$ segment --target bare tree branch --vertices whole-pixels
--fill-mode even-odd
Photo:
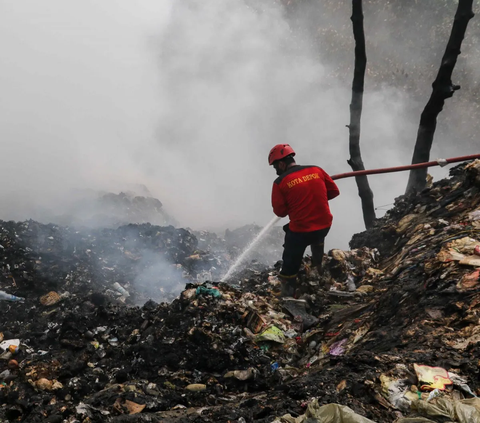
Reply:
[[[446,99],[452,97],[454,92],[460,89],[460,85],[454,85],[451,80],[453,71],[458,57],[461,53],[461,46],[464,38],[468,23],[474,15],[472,8],[473,0],[459,0],[458,6],[449,40],[436,78],[432,85],[433,89],[431,96],[422,113],[412,160],[412,164],[428,162],[430,158],[430,154],[437,122],[437,117],[442,110]],[[411,170],[409,177],[406,192],[408,194],[420,191],[425,188],[426,184],[427,168]]]
[[[347,161],[353,171],[366,170],[361,157],[360,144],[360,125],[363,101],[364,81],[367,59],[366,55],[365,40],[363,21],[363,15],[362,0],[352,0],[352,15],[351,17],[355,42],[355,57],[354,74],[352,86],[352,97],[350,107],[349,144],[350,159]],[[369,186],[368,180],[367,176],[359,176],[354,179],[356,179],[359,195],[361,199],[364,222],[367,229],[373,226],[376,217],[373,200],[373,193]]]

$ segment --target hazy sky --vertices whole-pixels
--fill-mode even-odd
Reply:
[[[124,190],[143,183],[185,227],[198,228],[234,227],[253,222],[263,225],[271,219],[270,191],[276,173],[267,164],[268,150],[277,143],[288,142],[296,149],[299,164],[318,164],[331,174],[351,171],[347,164],[350,88],[327,76],[328,58],[315,55],[293,35],[278,6],[255,10],[239,0],[148,0],[18,1],[0,0],[0,140],[4,157],[0,169],[1,218],[36,218],[44,207],[60,211],[70,200],[70,188]],[[406,119],[412,104],[405,95],[385,86],[381,91],[366,92],[362,131],[364,162],[368,168],[407,164],[410,160],[418,122]],[[362,230],[361,208],[353,179],[338,181],[341,196],[332,202],[334,227],[328,238],[328,248],[345,247],[352,234]],[[388,204],[405,190],[407,173],[370,178],[377,206]],[[432,157],[448,157],[451,148],[435,146]]]

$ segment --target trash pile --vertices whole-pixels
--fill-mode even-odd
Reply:
[[[194,278],[200,270],[211,267],[210,261],[200,259],[197,255],[197,238],[187,230],[156,226],[149,224],[123,226],[116,229],[85,229],[81,230],[49,224],[45,225],[33,221],[19,222],[0,222],[0,262],[2,274],[2,289],[16,292],[25,297],[43,293],[46,289],[85,295],[97,292],[105,293],[113,299],[123,294],[122,300],[128,304],[142,304],[149,299],[162,300],[173,299],[184,287],[186,278]],[[132,290],[132,295],[127,295],[120,289]]]
[[[184,422],[377,423],[480,422],[480,348],[480,254],[480,160],[452,169],[452,178],[440,181],[413,198],[399,198],[394,207],[373,229],[353,237],[350,251],[332,250],[324,258],[325,273],[319,277],[307,256],[300,275],[301,297],[295,300],[278,298],[278,269],[249,267],[228,283],[210,281],[199,283],[196,274],[223,266],[219,239],[214,253],[207,250],[209,234],[202,233],[202,250],[198,250],[198,239],[185,230],[144,225],[132,225],[86,235],[68,228],[44,227],[34,222],[1,222],[2,289],[15,297],[2,301],[0,357],[0,420],[34,422]],[[145,295],[147,280],[164,274],[161,270],[149,274],[138,284],[132,283],[139,268],[124,263],[141,262],[142,251],[173,257],[190,280],[175,300],[159,304],[151,300],[135,307]],[[65,231],[76,235],[77,242],[66,243]]]

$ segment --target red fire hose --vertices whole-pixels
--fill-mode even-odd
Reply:
[[[438,159],[434,161],[403,166],[367,170],[355,171],[330,176],[333,180],[346,178],[351,177],[367,175],[376,174],[397,172],[421,168],[436,166],[444,166],[448,164],[453,163],[465,161],[475,159],[480,159],[480,154],[474,154],[476,155],[463,156],[446,159]]]

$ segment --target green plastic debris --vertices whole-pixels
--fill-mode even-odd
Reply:
[[[263,342],[268,341],[272,342],[281,343],[281,344],[285,342],[285,337],[283,333],[280,329],[275,326],[270,326],[264,331],[258,335],[256,336],[255,341],[258,342]]]
[[[375,422],[360,415],[355,413],[353,410],[348,407],[337,404],[329,404],[322,406],[319,405],[317,400],[313,400],[308,406],[304,415],[295,418],[288,414],[282,417],[276,419],[273,423],[375,423]]]
[[[217,289],[213,288],[207,288],[203,286],[201,286],[196,289],[196,295],[210,295],[216,298],[221,298],[222,296],[221,292]]]
[[[169,389],[175,390],[176,388],[176,386],[170,382],[169,381],[165,381],[164,384],[165,387]]]

